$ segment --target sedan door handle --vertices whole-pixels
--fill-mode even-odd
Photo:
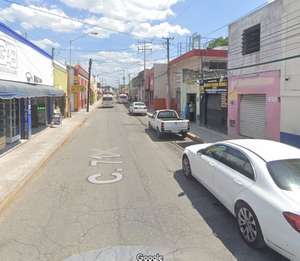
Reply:
[[[211,162],[208,163],[213,167],[216,166]]]
[[[243,185],[242,182],[236,179],[234,179],[235,183],[237,183],[239,185]]]

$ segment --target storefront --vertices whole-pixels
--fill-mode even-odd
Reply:
[[[227,78],[222,78],[221,82],[219,77],[216,79],[208,79],[204,80],[200,87],[200,125],[204,126],[210,129],[227,134],[227,108],[228,110],[227,97],[228,89]]]
[[[9,28],[0,22],[0,48],[1,52],[0,59],[0,143],[0,149],[4,148],[6,143],[12,143],[20,139],[30,139],[32,129],[42,124],[46,125],[50,123],[51,115],[54,103],[54,97],[65,97],[63,91],[53,87],[53,60],[51,56],[38,47]]]

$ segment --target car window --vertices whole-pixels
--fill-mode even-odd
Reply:
[[[223,160],[222,158],[222,162],[226,165],[242,174],[247,177],[253,180],[254,180],[254,172],[251,164],[247,156],[242,152],[236,149],[232,148],[228,148],[228,149],[225,154]]]
[[[111,101],[112,99],[112,97],[103,97],[103,101]]]
[[[156,116],[157,112],[155,112],[152,116],[154,119]]]
[[[293,159],[289,160],[285,160],[270,162],[267,163],[267,167],[271,175],[271,176],[278,187],[284,190],[299,190],[300,188],[300,159]]]
[[[177,116],[175,112],[173,111],[163,111],[159,112],[158,118],[176,118],[177,120]]]
[[[205,149],[205,152],[204,150],[203,154],[213,158],[219,161],[221,161],[222,157],[222,156],[226,150],[227,147],[223,145],[213,145],[215,146],[211,146]]]
[[[135,103],[135,106],[145,106],[145,104],[143,103]]]

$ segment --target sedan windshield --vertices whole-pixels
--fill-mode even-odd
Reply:
[[[293,159],[289,160],[275,161],[267,163],[267,167],[274,181],[278,187],[284,190],[288,190],[290,191],[300,189],[300,159]]]

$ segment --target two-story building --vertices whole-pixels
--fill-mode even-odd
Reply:
[[[295,11],[300,9],[300,2],[295,0],[277,0],[233,23],[229,27],[228,83],[229,87],[228,116],[228,134],[236,138],[241,137],[262,138],[280,141],[300,147],[300,125],[298,120],[298,115],[300,100],[300,88],[299,84],[300,75],[297,69],[300,67],[299,50],[296,43],[300,41],[300,29],[297,25],[299,15]]]

